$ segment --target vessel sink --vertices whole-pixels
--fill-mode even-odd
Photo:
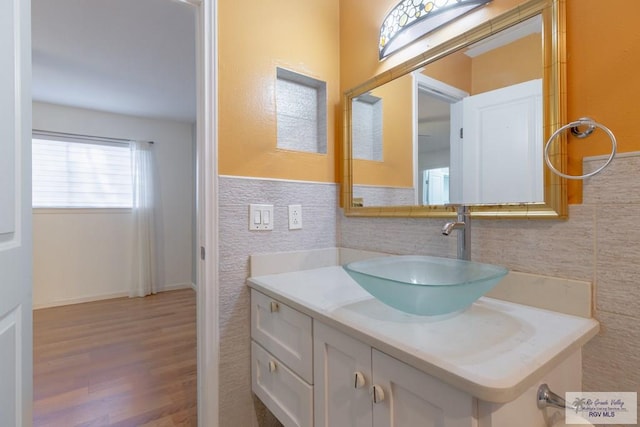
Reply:
[[[348,263],[342,267],[359,285],[380,301],[403,312],[419,315],[442,315],[462,311],[491,289],[507,274],[508,270],[499,266],[462,260],[427,256],[389,256]]]

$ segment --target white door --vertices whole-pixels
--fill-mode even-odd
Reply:
[[[0,425],[8,427],[23,427],[32,425],[31,405],[32,397],[32,346],[31,267],[31,108],[30,81],[31,77],[30,12],[30,0],[2,0],[0,4]]]
[[[461,158],[462,179],[459,183],[462,187],[460,199],[450,199],[457,203],[517,203],[543,200],[542,129],[542,80],[538,79],[468,97],[463,100],[463,133],[458,154],[452,153],[452,175],[457,166],[453,164],[455,158]],[[459,131],[454,136],[459,137]]]
[[[373,427],[472,427],[476,425],[474,414],[474,400],[472,396],[450,386],[410,366],[374,349],[372,353],[372,368],[374,385],[377,389],[377,399],[373,406]]]
[[[363,343],[318,322],[314,322],[314,427],[334,427],[338,426],[361,427],[372,427],[371,399],[369,393],[371,385],[371,348]]]
[[[449,168],[436,168],[436,169],[423,170],[423,197],[422,204],[427,205],[441,205],[449,203]]]

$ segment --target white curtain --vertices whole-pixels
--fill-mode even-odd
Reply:
[[[152,143],[137,141],[131,142],[133,200],[133,253],[131,297],[139,297],[157,293],[156,255],[155,251],[154,186],[155,178],[154,173],[155,169]]]

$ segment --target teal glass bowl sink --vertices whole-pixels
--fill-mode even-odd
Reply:
[[[440,315],[462,311],[490,290],[508,273],[507,269],[499,266],[455,259],[425,256],[389,256],[348,263],[342,267],[360,286],[381,302],[404,312],[419,315]]]

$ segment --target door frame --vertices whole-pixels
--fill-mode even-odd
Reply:
[[[197,242],[199,257],[197,268],[197,398],[198,427],[217,427],[219,423],[218,411],[219,405],[219,342],[218,309],[218,180],[217,153],[218,149],[217,132],[218,109],[217,96],[217,0],[180,0],[196,8],[196,78],[197,100],[196,149],[196,178]]]
[[[453,105],[469,95],[469,93],[465,91],[423,74],[420,69],[412,73],[414,89],[413,92],[413,117],[412,121],[413,125],[413,184],[415,189],[414,194],[414,204],[418,205],[422,205],[421,201],[422,195],[419,190],[422,177],[419,167],[419,95],[422,91]],[[452,111],[452,123],[459,118],[453,116],[456,112]]]

